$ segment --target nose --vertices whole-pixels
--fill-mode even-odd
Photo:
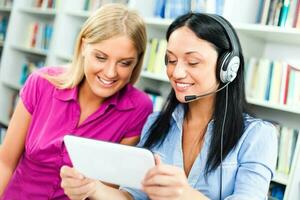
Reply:
[[[172,74],[174,78],[179,79],[185,78],[187,74],[184,66],[184,63],[178,62],[177,63],[174,67],[173,73]]]
[[[117,67],[116,63],[112,62],[110,62],[105,66],[104,71],[104,73],[107,78],[115,78],[117,75]]]

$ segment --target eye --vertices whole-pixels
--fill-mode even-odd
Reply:
[[[195,66],[199,64],[199,62],[189,62],[188,64],[191,66]]]
[[[132,65],[132,62],[130,61],[123,61],[119,62],[121,64],[121,66],[128,67]]]
[[[172,64],[176,64],[177,61],[175,60],[169,60],[168,63]]]
[[[107,58],[102,56],[97,55],[95,56],[98,61],[102,62],[106,61]]]
[[[174,59],[167,57],[166,62],[167,66],[169,64],[173,65],[177,63],[177,60],[173,58]]]

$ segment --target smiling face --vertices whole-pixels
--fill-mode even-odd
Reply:
[[[82,54],[84,57],[84,69],[85,79],[83,85],[84,88],[91,92],[92,95],[96,96],[96,98],[104,99],[111,96],[123,88],[129,81],[131,77],[133,70],[137,63],[138,59],[137,51],[133,43],[128,36],[121,35],[100,42],[95,44],[86,44],[83,39]]]
[[[200,95],[209,92],[214,91],[218,86],[218,82],[216,78],[216,66],[218,54],[213,45],[210,43],[197,37],[188,27],[184,26],[174,31],[170,36],[168,43],[167,52],[168,63],[167,64],[167,74],[170,80],[170,82],[176,94],[177,99],[181,102],[185,102],[184,97],[188,95]]]

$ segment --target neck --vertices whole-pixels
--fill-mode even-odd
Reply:
[[[188,103],[188,112],[186,118],[193,121],[195,120],[199,122],[201,122],[202,126],[204,124],[208,124],[209,122],[212,118],[214,110],[215,96],[214,94],[213,96],[211,96]]]
[[[79,87],[78,98],[80,105],[87,105],[85,104],[93,105],[97,107],[98,107],[102,104],[105,99],[103,98],[98,97],[100,96],[95,95],[88,84],[86,80],[84,80],[82,84]]]

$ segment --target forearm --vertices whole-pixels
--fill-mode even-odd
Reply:
[[[190,191],[186,194],[184,199],[187,200],[193,199],[196,200],[209,200],[209,198],[204,195],[200,192],[192,188],[190,188]]]
[[[1,171],[0,176],[0,197],[1,197],[11,177],[13,173],[13,170],[8,167],[0,160],[0,173]]]
[[[93,196],[90,197],[91,200],[133,200],[133,198],[127,193],[115,188],[108,186],[104,184],[98,184],[97,189]]]

